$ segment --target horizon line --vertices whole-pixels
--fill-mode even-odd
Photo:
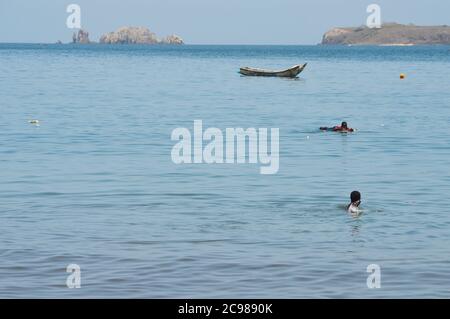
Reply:
[[[143,43],[141,44],[137,43],[121,44],[102,43],[94,41],[89,43],[80,43],[64,42],[60,43],[56,42],[0,42],[0,44],[34,44],[57,45],[62,45],[85,46],[93,45],[116,46],[168,46],[172,47],[195,46],[250,46],[311,46],[322,45],[322,43],[315,43],[317,44],[309,43],[300,43],[296,44],[290,43],[291,44],[277,43],[222,43],[195,43],[173,44],[161,44],[157,43],[153,44],[147,44]]]

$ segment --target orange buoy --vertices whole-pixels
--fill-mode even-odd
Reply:
[[[403,73],[400,74],[400,79],[405,79],[406,77],[407,76]]]

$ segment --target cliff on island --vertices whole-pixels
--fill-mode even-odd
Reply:
[[[446,44],[450,44],[450,26],[424,26],[406,25],[391,23],[389,24],[383,24],[381,28],[369,28],[365,26],[354,28],[335,28],[325,33],[323,37],[322,44],[327,45],[412,45],[423,45]]]
[[[122,27],[115,31],[102,35],[99,42],[105,44],[164,44],[179,45],[184,44],[183,39],[178,36],[174,35],[169,36],[163,39],[158,38],[155,33],[151,32],[148,28],[142,27]]]

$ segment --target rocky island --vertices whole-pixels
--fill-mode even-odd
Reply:
[[[183,39],[178,36],[174,35],[167,36],[166,38],[160,39],[152,32],[148,28],[142,27],[122,27],[114,32],[110,32],[101,36],[99,42],[105,44],[164,44],[179,45],[184,44]]]
[[[91,43],[90,39],[89,38],[89,32],[88,32],[81,29],[77,32],[79,33],[74,33],[73,32],[72,43],[87,44]]]
[[[394,23],[388,24],[383,24],[381,28],[369,28],[365,26],[353,28],[335,28],[325,33],[322,40],[322,44],[327,45],[395,45],[401,46],[404,45],[423,45],[450,44],[450,26],[425,26],[405,25]]]

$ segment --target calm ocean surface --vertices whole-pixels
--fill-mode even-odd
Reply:
[[[300,298],[305,297],[369,298],[396,297],[450,297],[450,47],[203,46],[161,47],[127,46],[13,45],[0,44],[0,297],[76,298],[121,297],[229,298],[254,297]],[[258,165],[172,164],[170,132],[179,126],[193,130],[193,120],[202,119],[204,127],[280,128],[280,169],[277,175],[260,175]],[[240,66],[282,68],[308,61],[309,65],[298,80],[242,77],[237,72]],[[350,192],[356,189],[362,191],[364,214],[352,219],[344,209]],[[75,263],[81,267],[81,289],[66,288],[66,265]],[[343,119],[359,131],[348,135],[318,132],[318,127],[339,124]],[[378,264],[381,268],[381,289],[367,289],[367,265]],[[40,127],[27,123],[31,119],[40,119]],[[406,80],[400,81],[399,73],[406,73]]]

